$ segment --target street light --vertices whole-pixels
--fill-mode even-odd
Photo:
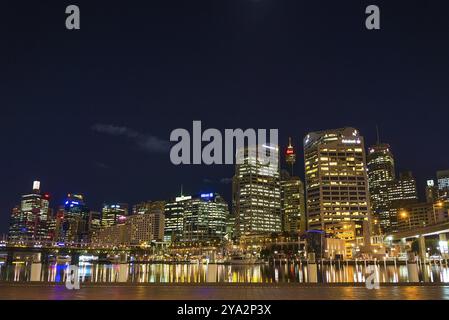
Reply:
[[[401,210],[400,213],[400,217],[404,219],[408,218],[409,225],[409,229],[411,229],[411,221],[410,216],[406,210]]]

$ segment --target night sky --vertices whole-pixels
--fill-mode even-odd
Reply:
[[[217,0],[174,1],[168,0],[135,1],[2,1],[0,23],[0,146],[0,233],[7,232],[11,208],[20,202],[20,195],[30,191],[33,180],[41,180],[43,190],[52,194],[52,207],[57,207],[69,192],[83,193],[90,208],[99,211],[103,201],[135,203],[144,200],[166,199],[179,195],[181,183],[185,192],[218,191],[230,201],[233,166],[173,166],[167,148],[170,132],[177,127],[191,130],[193,120],[201,120],[204,128],[279,128],[281,142],[285,145],[290,134],[299,150],[296,171],[303,177],[302,138],[309,131],[350,126],[359,128],[368,146],[376,141],[376,123],[383,141],[391,144],[399,170],[412,170],[423,188],[426,178],[434,178],[436,170],[449,168],[449,4],[440,0],[351,1]],[[375,3],[381,8],[381,31],[368,31],[365,27],[365,7]],[[76,3],[81,9],[81,31],[70,31],[65,28],[65,7]]]

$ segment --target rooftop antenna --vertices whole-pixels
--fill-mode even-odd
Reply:
[[[181,184],[181,198],[183,195],[183,184]]]

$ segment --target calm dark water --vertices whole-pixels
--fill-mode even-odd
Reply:
[[[307,266],[298,264],[272,265],[222,265],[210,264],[206,265],[200,264],[101,264],[79,263],[79,275],[84,283],[304,283],[308,283]],[[4,282],[20,282],[33,281],[55,283],[65,283],[67,264],[54,264],[44,265],[40,263],[22,263],[10,265],[0,265],[0,280]],[[343,264],[337,265],[318,267],[318,282],[325,283],[364,283],[369,273],[362,262],[356,266]],[[378,274],[379,282],[384,283],[408,283],[408,278],[407,266],[386,266],[381,263],[375,269]],[[419,275],[420,281],[436,283],[449,283],[449,268],[441,266],[430,265],[420,268]]]

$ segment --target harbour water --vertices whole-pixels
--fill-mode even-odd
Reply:
[[[269,264],[237,265],[197,264],[100,264],[83,262],[78,265],[79,275],[83,283],[126,283],[130,284],[157,283],[247,283],[265,283],[269,284],[296,283],[308,283],[310,279],[307,273],[307,265],[298,263],[290,263],[277,265]],[[366,265],[363,261],[356,264],[337,263],[318,265],[317,276],[318,283],[343,283],[348,284],[365,282],[370,273],[376,272],[380,283],[402,284],[410,282],[407,265],[389,265],[381,263],[374,266]],[[0,281],[4,283],[21,282],[64,283],[66,278],[66,270],[70,264],[66,263],[56,263],[48,264],[26,262],[0,265]],[[419,282],[449,284],[449,268],[443,264],[428,264],[419,266]]]

